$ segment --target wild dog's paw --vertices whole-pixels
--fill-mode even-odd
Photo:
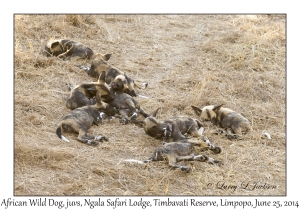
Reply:
[[[109,139],[107,137],[103,136],[96,136],[94,140],[99,141],[101,141],[102,143],[103,140],[108,141]]]
[[[181,166],[180,168],[181,170],[186,172],[190,172],[190,168],[186,166]]]
[[[124,124],[128,124],[129,122],[130,121],[126,118],[122,118],[120,121],[120,123]]]
[[[195,155],[193,159],[196,160],[201,161],[199,162],[204,162],[208,160],[209,159],[208,156],[204,155],[197,155],[196,157]]]
[[[106,141],[110,141],[109,140],[107,137],[103,136],[102,135],[102,140]]]
[[[225,164],[223,162],[218,160],[214,160],[214,162],[213,163],[219,166],[220,166]]]
[[[148,87],[148,83],[141,83],[142,87],[144,88]]]
[[[99,145],[99,143],[91,140],[88,140],[87,143],[88,145],[95,146]]]
[[[216,164],[218,166],[224,165],[221,161],[213,159],[214,158],[209,158],[208,163],[211,164]]]
[[[132,121],[136,119],[137,117],[137,113],[134,112],[132,115],[130,120]]]
[[[215,146],[213,149],[211,149],[213,152],[217,154],[221,153],[221,151],[222,151],[220,147]]]
[[[208,161],[206,161],[210,164],[213,164],[222,165],[222,162],[218,160],[216,160],[212,158],[208,157]]]

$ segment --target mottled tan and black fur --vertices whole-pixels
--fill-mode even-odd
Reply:
[[[149,116],[140,106],[139,102],[129,95],[125,93],[117,93],[114,98],[114,99],[109,102],[109,105],[118,109],[120,114],[121,114],[121,123],[125,123],[126,124],[135,120],[136,120],[138,113],[142,114],[145,118]],[[128,117],[131,116],[130,118]]]
[[[50,40],[46,43],[45,47],[46,55],[49,56],[56,56],[60,58],[62,58],[66,60],[73,58],[71,57],[76,57],[84,59],[90,59],[94,58],[94,53],[91,49],[79,42],[70,40],[68,39],[62,39],[60,40]]]
[[[207,120],[211,121],[213,124],[225,129],[229,132],[227,135],[228,138],[235,138],[242,135],[242,132],[246,131],[251,130],[250,122],[244,117],[240,114],[232,110],[227,108],[223,108],[222,105],[209,105],[211,106],[206,106],[201,109],[197,107],[193,106],[192,107],[197,115],[200,116],[200,119]],[[231,129],[236,135],[231,135]]]
[[[132,96],[137,96],[136,91],[135,93],[134,87],[137,87],[141,89],[145,88],[148,84],[141,85],[137,84],[132,78],[128,77],[126,73],[112,66],[106,62],[110,59],[111,54],[101,55],[102,54],[97,54],[93,59],[91,63],[91,68],[85,71],[87,72],[89,76],[94,77],[99,77],[99,75],[102,71],[106,71],[106,80],[105,80],[107,84],[111,85],[112,89],[117,92],[123,92],[127,93]]]
[[[182,135],[186,133],[195,137],[199,137],[203,135],[201,133],[199,130],[202,126],[199,120],[194,119],[189,117],[181,116],[172,117],[162,121],[159,121],[156,117],[157,113],[159,109],[158,109],[154,112],[142,122],[145,132],[149,135],[158,139],[164,139],[168,140],[169,139],[171,140],[175,138],[177,139],[180,138],[184,139],[185,137]],[[176,124],[180,132],[177,134],[176,132],[176,138],[175,136],[171,136],[171,128],[172,124]]]
[[[189,172],[191,167],[179,165],[177,162],[184,161],[198,161],[211,163],[216,164],[221,164],[221,162],[205,155],[201,155],[197,154],[195,150],[195,146],[200,146],[201,149],[204,149],[208,147],[206,143],[201,140],[197,139],[187,139],[189,140],[178,142],[173,142],[167,143],[160,147],[155,150],[153,154],[148,160],[142,161],[132,159],[124,160],[126,162],[133,162],[141,164],[146,164],[152,161],[159,161],[168,160],[169,167],[170,166],[174,168],[178,168],[184,171]],[[218,153],[222,151],[220,150]]]
[[[62,135],[62,131],[79,133],[78,138],[77,138],[80,142],[85,143],[91,145],[98,145],[98,141],[105,140],[109,140],[103,136],[94,136],[87,134],[88,129],[94,124],[97,125],[101,124],[102,122],[103,113],[107,115],[112,116],[118,113],[117,109],[104,102],[101,101],[101,96],[98,90],[96,97],[96,104],[92,105],[84,106],[73,110],[66,114],[62,119],[58,125],[57,130],[56,128],[56,133],[58,137],[67,142],[70,141]]]
[[[72,110],[82,106],[91,105],[95,104],[96,102],[94,98],[98,90],[100,92],[102,101],[107,102],[111,101],[114,97],[115,96],[115,92],[110,90],[112,89],[106,84],[105,80],[105,76],[106,74],[104,70],[99,77],[98,81],[94,82],[86,83],[79,85],[72,89],[67,99],[66,104],[67,108],[71,109]]]
[[[189,134],[193,137],[197,137],[201,139],[206,144],[208,148],[216,153],[220,153],[221,151],[220,147],[215,146],[211,144],[207,137],[202,135],[204,129],[198,120],[191,118],[183,116],[173,117],[167,119],[163,121],[159,121],[156,119],[156,115],[159,109],[142,121],[140,120],[132,121],[136,124],[142,126],[147,134],[157,139],[161,139],[168,142],[185,141],[190,138],[184,136],[185,133]]]

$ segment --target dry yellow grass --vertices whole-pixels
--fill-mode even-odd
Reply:
[[[15,15],[14,27],[14,115],[14,195],[286,195],[286,59],[286,17],[282,15]],[[157,116],[161,119],[176,115],[184,115],[196,117],[189,105],[200,106],[223,103],[227,107],[240,112],[250,120],[254,131],[244,136],[244,140],[234,141],[226,140],[224,136],[209,134],[212,124],[205,122],[206,133],[213,143],[222,147],[223,151],[220,155],[208,154],[224,163],[221,167],[198,162],[183,162],[192,165],[193,171],[187,174],[179,170],[171,169],[166,162],[153,162],[146,166],[131,164],[118,164],[121,160],[131,158],[143,160],[148,158],[161,142],[146,135],[143,130],[133,125],[122,125],[116,120],[91,128],[90,133],[106,135],[110,140],[97,147],[90,147],[82,144],[76,140],[76,135],[68,134],[71,143],[62,142],[55,134],[56,125],[60,119],[68,110],[65,105],[69,84],[79,84],[94,80],[74,65],[88,63],[84,61],[65,61],[55,58],[48,58],[42,54],[45,42],[51,38],[67,38],[79,41],[90,47],[96,52],[112,52],[111,64],[126,72],[133,78],[140,82],[149,82],[149,88],[137,91],[150,99],[137,98],[148,113],[159,107],[163,108]],[[219,189],[216,183],[240,186],[242,182],[276,185],[276,189],[254,190],[246,190],[239,187],[234,191]],[[271,134],[272,139],[268,140],[261,134],[265,131]]]

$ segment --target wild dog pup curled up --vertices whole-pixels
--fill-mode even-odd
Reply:
[[[49,56],[56,56],[60,58],[66,59],[70,59],[73,57],[78,57],[84,59],[90,59],[94,57],[94,53],[92,50],[81,43],[76,41],[74,41],[67,39],[62,39],[60,40],[50,40],[46,43],[45,47],[46,55]]]
[[[62,119],[58,125],[56,132],[59,138],[69,143],[69,140],[62,135],[62,131],[79,133],[78,138],[77,138],[80,142],[85,143],[91,145],[98,145],[99,143],[95,141],[109,140],[104,136],[92,136],[87,133],[88,130],[93,124],[98,125],[102,123],[102,119],[104,114],[112,116],[119,112],[113,107],[106,103],[101,101],[101,96],[99,90],[96,95],[96,104],[92,105],[84,106],[73,110],[66,114]]]
[[[99,77],[98,81],[96,82],[87,83],[79,85],[72,89],[67,99],[66,105],[67,107],[68,108],[72,110],[77,108],[80,107],[88,105],[93,105],[97,102],[93,99],[98,91],[100,91],[99,92],[101,96],[101,100],[105,102],[111,101],[114,97],[115,96],[115,92],[111,91],[111,89],[107,84],[105,81],[105,76],[106,74],[104,70]]]
[[[177,164],[177,162],[184,161],[196,161],[207,162],[213,164],[221,164],[221,162],[205,155],[196,155],[196,152],[194,146],[200,146],[200,148],[207,148],[208,146],[206,143],[200,140],[196,139],[189,139],[184,142],[173,142],[167,143],[160,147],[155,150],[153,154],[148,160],[142,161],[132,159],[124,160],[122,161],[127,162],[134,162],[140,164],[146,164],[152,161],[162,161],[166,159],[168,160],[170,166],[174,168],[178,168],[184,171],[188,172],[190,171],[190,167]]]
[[[155,138],[164,140],[168,142],[175,141],[173,142],[180,141],[185,141],[189,138],[183,135],[185,133],[189,134],[193,137],[197,137],[201,139],[205,143],[209,149],[216,153],[220,153],[222,148],[212,145],[209,140],[206,136],[202,136],[204,129],[198,120],[191,118],[182,116],[174,117],[169,118],[163,121],[159,121],[156,119],[156,115],[159,109],[157,110],[149,116],[143,121],[137,120],[132,122],[144,128],[145,132],[150,136]]]
[[[213,124],[221,127],[225,129],[230,132],[227,135],[229,139],[233,138],[237,138],[237,137],[242,135],[242,132],[246,131],[251,130],[251,127],[249,121],[244,117],[240,114],[230,109],[221,107],[224,105],[209,105],[211,106],[206,106],[201,109],[197,107],[193,106],[192,107],[195,112],[199,117],[200,115],[200,119],[207,120],[211,121]],[[229,130],[231,130],[237,135],[232,135]]]
[[[134,89],[135,86],[141,89],[147,87],[147,83],[145,83],[141,85],[137,84],[134,80],[127,76],[127,74],[116,68],[108,64],[106,61],[108,61],[111,55],[112,54],[101,55],[103,54],[96,54],[91,63],[91,68],[87,69],[85,69],[89,76],[94,77],[99,77],[99,74],[103,71],[107,72],[106,73],[106,78],[105,80],[107,84],[111,85],[112,89],[117,92],[122,92],[127,93],[132,96],[137,96],[137,95]]]
[[[110,106],[114,107],[118,109],[120,114],[121,114],[121,118],[120,122],[126,124],[137,119],[138,113],[142,114],[145,118],[149,116],[140,106],[140,105],[137,100],[136,100],[129,95],[125,93],[117,93],[114,98],[114,99],[109,102],[108,102]],[[128,117],[131,116],[130,118]]]

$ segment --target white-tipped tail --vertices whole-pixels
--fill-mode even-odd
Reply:
[[[138,94],[136,95],[142,98],[149,98],[149,97]]]
[[[141,86],[142,84],[143,88],[146,88],[148,85],[148,83],[142,83]]]
[[[67,139],[66,139],[62,134],[61,139],[66,142],[71,142]]]
[[[80,67],[79,65],[79,68],[85,70],[85,71],[89,71],[90,69],[90,67],[89,66],[85,66],[81,65]]]
[[[261,133],[267,137],[267,139],[271,139],[271,135],[269,133],[265,132]]]
[[[202,135],[203,135],[204,129],[204,127],[202,127],[199,129],[199,133]]]
[[[149,162],[147,161],[143,161],[132,159],[129,159],[121,161],[124,162],[129,162],[141,164],[146,164]]]

